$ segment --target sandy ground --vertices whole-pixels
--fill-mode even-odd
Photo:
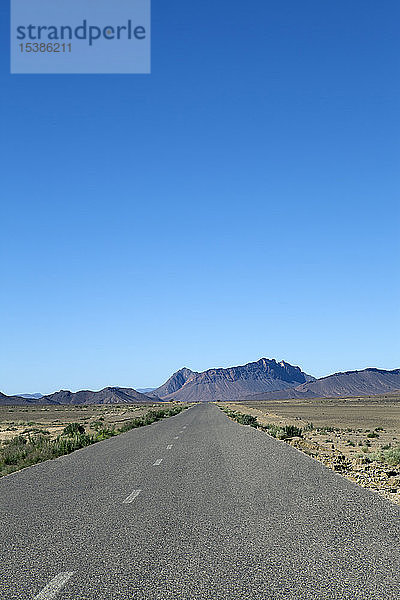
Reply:
[[[170,408],[173,403],[161,403],[152,405],[147,404],[127,405],[84,405],[62,406],[20,406],[16,407],[6,406],[0,407],[0,441],[12,438],[17,435],[29,433],[33,430],[48,431],[51,437],[55,437],[60,434],[68,423],[77,422],[83,425],[88,433],[95,433],[94,424],[100,422],[109,427],[114,425],[118,428],[124,421],[144,415],[147,411],[153,408]]]

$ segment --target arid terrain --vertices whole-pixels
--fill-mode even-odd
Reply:
[[[186,404],[152,403],[129,405],[125,404],[77,405],[8,406],[0,408],[0,477],[44,461],[54,459],[77,450],[139,427],[145,426],[168,417],[176,415],[186,408]]]
[[[400,393],[391,395],[353,398],[304,400],[279,400],[264,402],[244,402],[218,403],[218,405],[241,413],[253,415],[261,426],[271,424],[280,426],[293,425],[301,428],[303,437],[295,437],[287,442],[357,483],[378,491],[395,502],[400,503],[400,465],[375,459],[383,453],[400,447]]]
[[[128,405],[67,405],[5,406],[0,406],[0,441],[10,439],[21,434],[37,433],[45,431],[49,432],[51,438],[57,437],[69,423],[75,422],[83,425],[88,433],[94,433],[100,423],[103,427],[120,427],[126,421],[145,415],[150,409],[159,408],[171,408],[175,403],[163,403]]]

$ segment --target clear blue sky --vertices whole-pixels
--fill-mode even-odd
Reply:
[[[0,388],[4,393],[49,392],[59,389],[99,389],[107,385],[140,387],[157,386],[184,364],[195,370],[246,363],[264,356],[297,364],[315,376],[370,366],[400,368],[399,195],[400,122],[399,1],[255,0],[251,3],[203,0],[199,2],[152,0],[152,75],[30,76],[9,74],[8,2],[1,2],[1,273]]]

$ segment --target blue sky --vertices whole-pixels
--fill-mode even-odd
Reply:
[[[399,355],[399,108],[400,95],[398,26],[400,11],[399,2],[291,0],[240,2],[152,2],[152,75],[9,75],[8,3],[1,3],[1,230],[1,310],[0,389],[6,393],[103,388],[107,385],[140,387],[157,386],[183,365],[195,370],[246,363],[264,356],[297,364],[315,376],[370,366],[399,368]]]

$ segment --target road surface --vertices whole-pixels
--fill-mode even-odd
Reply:
[[[197,405],[176,416],[104,441],[53,461],[46,462],[0,479],[0,600],[223,600],[400,600],[400,508],[349,481],[291,447],[255,429],[234,423],[213,404]]]

